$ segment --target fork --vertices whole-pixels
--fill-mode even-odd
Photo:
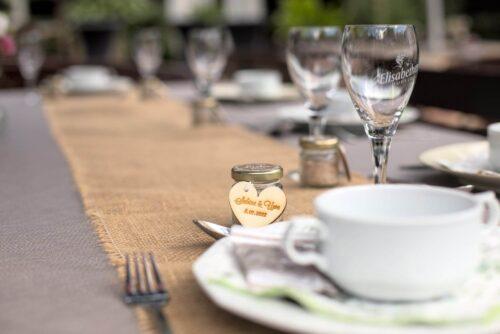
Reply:
[[[161,334],[172,334],[168,321],[162,312],[162,307],[168,303],[170,297],[160,275],[154,256],[151,252],[147,253],[142,252],[137,254],[135,253],[125,255],[126,264],[125,267],[126,272],[124,302],[129,305],[141,306],[152,312],[157,320],[157,327]]]

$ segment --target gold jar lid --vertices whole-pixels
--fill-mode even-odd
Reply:
[[[282,178],[283,174],[283,170],[281,166],[273,164],[263,163],[250,163],[248,164],[237,165],[232,168],[231,173],[232,178],[236,181],[261,182],[273,182],[277,181]]]
[[[325,150],[337,148],[339,141],[337,137],[324,137],[316,138],[308,136],[305,136],[300,138],[300,146],[305,149]]]

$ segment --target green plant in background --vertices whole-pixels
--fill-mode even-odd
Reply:
[[[280,0],[277,11],[273,18],[273,22],[277,29],[278,35],[282,37],[285,36],[289,28],[293,26],[336,25],[353,24],[413,24],[417,26],[417,29],[421,29],[425,23],[425,0],[337,0],[337,2],[326,6],[322,0]]]
[[[272,20],[277,29],[277,33],[279,37],[285,37],[290,27],[297,26],[314,26],[337,25],[343,25],[345,22],[342,8],[340,6],[330,5],[326,5],[320,0],[280,0],[276,13],[273,15]]]
[[[138,25],[145,24],[156,21],[161,18],[162,12],[159,4],[152,0],[72,0],[67,2],[64,8],[65,17],[71,22],[77,24],[110,22],[118,22],[130,25]]]
[[[472,30],[477,33],[482,37],[492,39],[500,39],[500,13],[494,12],[481,12],[476,14],[472,18]]]
[[[422,26],[425,21],[425,1],[409,0],[349,0],[343,2],[342,6],[346,15],[349,19],[349,23],[358,24],[413,24],[417,26]]]
[[[215,4],[211,5],[205,5],[197,7],[194,11],[192,15],[193,22],[200,25],[213,26],[220,25],[224,23],[224,18],[223,13],[221,9],[218,5]]]
[[[342,7],[346,16],[346,22],[357,24],[415,24],[420,37],[425,36],[426,12],[426,1],[422,0],[342,0]],[[445,8],[445,15],[448,17],[463,13],[466,0],[444,0]],[[498,26],[498,15],[491,20],[491,26]],[[488,22],[487,20],[475,20],[473,21],[480,24]]]

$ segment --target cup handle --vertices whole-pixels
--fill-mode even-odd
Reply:
[[[283,244],[285,252],[291,261],[299,265],[313,265],[322,272],[326,272],[328,267],[327,262],[323,255],[321,253],[313,251],[298,251],[296,245],[301,233],[303,236],[305,234],[310,235],[314,233],[316,236],[311,242],[316,246],[320,246],[322,242],[327,236],[328,232],[323,223],[313,217],[305,216],[301,216],[292,219],[290,225],[286,231],[284,237]]]
[[[345,149],[343,145],[339,143],[337,147],[337,150],[339,154],[344,170],[346,177],[349,182],[352,180],[351,174],[347,159]]]
[[[488,227],[492,229],[498,226],[498,222],[500,217],[500,210],[498,201],[494,192],[490,191],[481,193],[473,195],[477,200],[484,205],[487,210],[487,218],[485,222]]]

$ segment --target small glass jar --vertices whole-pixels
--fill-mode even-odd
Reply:
[[[344,173],[349,182],[351,177],[344,150],[337,137],[323,137],[319,138],[307,137],[302,137],[300,140],[301,151],[300,155],[301,159],[300,178],[302,186],[319,187],[330,187],[338,185]],[[343,168],[343,174],[341,171],[341,165]]]
[[[269,187],[274,186],[283,189],[281,179],[283,176],[283,168],[279,165],[264,163],[248,163],[250,164],[235,165],[231,171],[231,175],[235,183],[245,181],[252,183],[256,189],[258,194],[263,190]],[[232,215],[233,223],[240,224],[240,223],[233,213]],[[277,220],[281,220],[281,216],[280,218]]]

